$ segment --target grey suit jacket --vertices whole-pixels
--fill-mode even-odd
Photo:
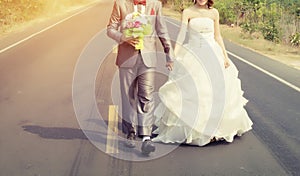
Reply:
[[[155,67],[157,62],[158,54],[158,46],[157,37],[159,38],[165,52],[167,61],[171,61],[174,59],[174,55],[167,29],[165,22],[162,17],[162,5],[160,1],[156,0],[147,0],[145,14],[148,15],[151,24],[153,25],[151,35],[144,37],[144,48],[141,53],[144,63],[147,67]],[[121,42],[121,38],[124,28],[124,22],[126,15],[131,13],[134,11],[134,7],[133,0],[115,0],[112,12],[107,29],[107,35],[119,43],[118,49],[118,53],[116,61],[116,65],[120,67],[133,67],[136,62],[138,51],[132,46],[125,42]]]

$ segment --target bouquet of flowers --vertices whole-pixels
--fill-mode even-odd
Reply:
[[[138,38],[139,42],[135,45],[135,49],[138,50],[140,50],[144,48],[144,45],[143,40],[145,35],[147,35],[151,34],[152,30],[152,26],[147,18],[147,16],[141,13],[137,12],[133,12],[133,13],[127,15],[125,19],[125,28],[124,33],[126,37],[131,37]]]

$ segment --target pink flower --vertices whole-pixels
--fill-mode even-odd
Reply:
[[[143,24],[139,21],[135,21],[133,26],[135,27],[133,28],[137,28],[141,27],[141,24]]]

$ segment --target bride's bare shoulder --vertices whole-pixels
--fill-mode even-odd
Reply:
[[[184,15],[188,17],[195,16],[195,11],[196,13],[195,8],[196,7],[192,6],[190,7],[189,7],[183,10],[182,14],[183,12],[183,16]]]
[[[211,10],[214,15],[218,15],[219,13],[219,11],[215,8],[211,8]]]

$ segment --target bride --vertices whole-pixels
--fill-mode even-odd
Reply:
[[[154,142],[173,143],[184,143],[194,145],[203,146],[215,140],[225,140],[232,143],[235,135],[240,136],[251,129],[252,122],[243,106],[248,102],[243,96],[240,80],[238,78],[238,70],[228,57],[224,46],[219,27],[219,14],[216,8],[212,8],[213,0],[196,0],[194,6],[188,8],[183,11],[181,28],[177,40],[175,48],[176,59],[173,70],[170,74],[167,82],[159,89],[159,95],[161,102],[155,110],[156,121],[155,123],[158,128],[153,132],[159,135],[153,139]],[[187,44],[181,45],[185,39],[186,33],[188,31],[188,40]]]

